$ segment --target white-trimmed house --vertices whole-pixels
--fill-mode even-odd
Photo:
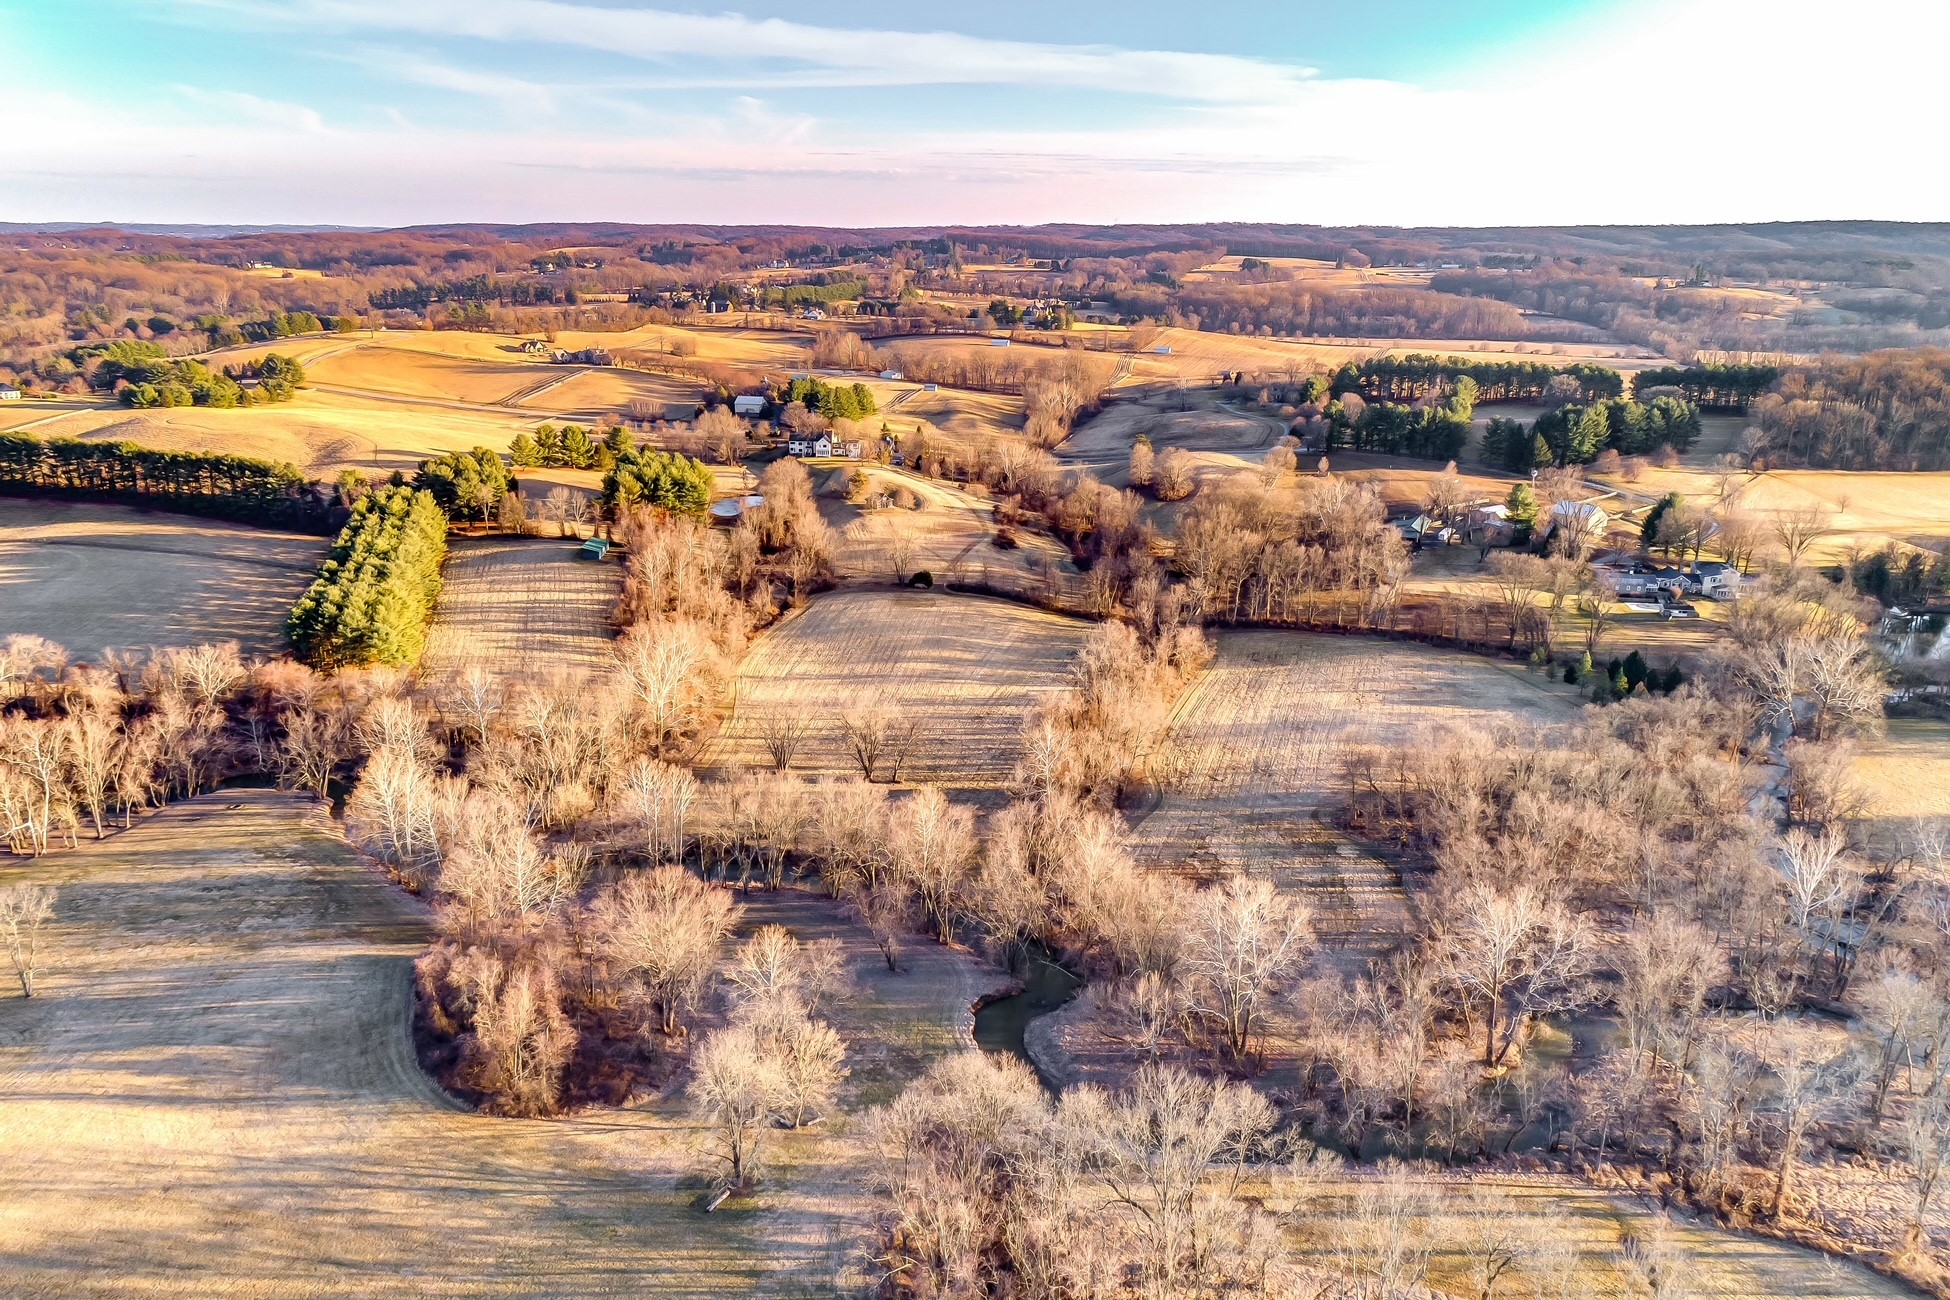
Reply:
[[[821,433],[813,436],[792,436],[788,442],[788,454],[797,457],[812,457],[819,458],[833,456],[833,443],[829,434]]]
[[[22,393],[20,389],[10,384],[0,383],[0,401],[18,401],[22,399]]]

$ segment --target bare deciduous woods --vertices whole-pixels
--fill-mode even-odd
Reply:
[[[14,884],[0,887],[0,943],[4,943],[20,985],[22,998],[33,997],[38,970],[41,930],[52,914],[56,895],[54,887],[45,885]]]
[[[1286,1269],[1271,1219],[1235,1196],[1238,1174],[1264,1157],[1275,1119],[1269,1103],[1244,1085],[1199,1079],[1176,1069],[1144,1069],[1126,1093],[1074,1089],[1054,1107],[1025,1066],[967,1053],[941,1063],[868,1121],[891,1203],[876,1242],[886,1292],[973,1297],[1011,1289],[1027,1295],[1114,1296],[1133,1286],[1146,1297],[1283,1294]]]

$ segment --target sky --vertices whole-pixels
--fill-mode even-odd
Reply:
[[[849,226],[1224,221],[1463,226],[1853,219],[1950,220],[1950,3],[1924,0],[1002,0],[963,6],[887,0],[748,0],[736,9],[672,0],[0,0],[1,221],[360,225],[564,221],[759,223]]]

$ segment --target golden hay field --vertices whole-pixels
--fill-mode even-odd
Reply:
[[[91,440],[129,440],[151,448],[219,452],[291,462],[308,475],[327,478],[346,467],[373,474],[412,470],[426,457],[483,445],[504,451],[516,433],[534,428],[538,415],[432,404],[422,400],[303,390],[292,403],[225,410],[198,407],[139,410],[111,406],[79,412],[33,430],[38,437],[71,436]]]
[[[1857,756],[1852,770],[1870,798],[1869,815],[1873,818],[1950,817],[1950,723],[1926,718],[1893,718],[1888,720],[1885,735],[1857,741]]]
[[[690,327],[652,324],[621,332],[563,331],[557,335],[557,346],[568,349],[600,348],[616,351],[639,349],[653,353],[669,353],[673,347],[690,350],[691,355],[682,359],[698,363],[719,363],[777,371],[806,369],[814,339],[810,332],[733,326],[704,326]]]
[[[833,561],[836,576],[845,579],[894,580],[892,546],[896,537],[906,537],[914,550],[904,572],[928,571],[940,582],[1026,583],[1048,566],[1066,583],[1078,574],[1066,549],[1049,536],[1030,530],[1018,530],[1015,548],[996,548],[993,504],[953,486],[900,469],[878,466],[867,470],[872,492],[892,494],[904,489],[919,502],[918,510],[903,507],[865,508],[846,503],[847,479],[862,467],[851,461],[808,461],[816,482],[822,515],[834,531]]]
[[[523,390],[556,377],[560,369],[541,362],[501,361],[449,356],[419,349],[377,343],[353,347],[306,364],[307,383],[414,397],[432,398],[483,405],[502,403]]]
[[[1742,473],[1731,480],[1729,502],[1763,520],[1780,511],[1812,510],[1824,516],[1826,530],[1810,552],[1816,563],[1835,563],[1844,560],[1853,547],[1877,548],[1892,540],[1940,549],[1950,534],[1950,472],[1907,473],[1829,470],[1774,470],[1762,474]],[[1719,504],[1719,482],[1714,475],[1699,469],[1678,468],[1669,470],[1652,469],[1624,488],[1645,497],[1677,492],[1704,505]]]
[[[9,880],[56,883],[61,892],[36,998],[0,998],[0,1152],[9,1194],[0,1200],[0,1247],[9,1293],[34,1296],[373,1297],[806,1295],[829,1289],[866,1221],[865,1145],[845,1127],[773,1135],[767,1182],[755,1197],[711,1216],[700,1212],[696,1126],[674,1100],[541,1122],[489,1118],[460,1110],[419,1070],[410,1036],[412,961],[432,934],[426,911],[357,859],[310,802],[270,790],[233,790],[172,806],[125,834],[7,871]],[[805,939],[839,938],[860,995],[832,1014],[855,1070],[841,1097],[848,1112],[884,1099],[940,1055],[969,1046],[970,1004],[1000,979],[962,951],[918,943],[890,975],[866,935],[820,898],[790,890],[750,900],[743,924],[784,923]]]
[[[995,789],[1006,783],[1017,759],[1022,721],[1039,697],[1067,686],[1069,667],[1090,625],[997,599],[895,590],[852,590],[827,594],[767,632],[753,645],[736,675],[734,710],[705,756],[706,765],[719,768],[768,766],[760,729],[764,717],[790,710],[809,716],[816,728],[793,765],[808,775],[858,775],[834,726],[839,715],[864,705],[880,705],[923,722],[904,781],[965,789]]]
[[[236,641],[246,653],[272,653],[284,648],[283,619],[311,581],[328,545],[323,538],[119,506],[0,497],[0,635],[35,634],[59,643],[78,659],[99,662],[105,651]]]
[[[621,566],[614,560],[595,562],[579,558],[579,540],[485,539],[456,540],[451,547],[421,669],[423,677],[437,682],[477,663],[506,676],[589,673],[603,667],[614,635],[609,620],[621,590]]]
[[[1343,759],[1361,746],[1406,744],[1423,728],[1451,726],[1484,733],[1504,721],[1536,727],[1570,719],[1581,701],[1577,692],[1498,661],[1406,643],[1278,630],[1220,632],[1217,658],[1179,703],[1164,752],[1162,801],[1133,832],[1143,860],[1205,872],[1235,870],[1266,876],[1307,901],[1324,942],[1350,958],[1366,959],[1405,929],[1406,903],[1394,870],[1371,851],[1328,827],[1322,819],[1341,789]]]

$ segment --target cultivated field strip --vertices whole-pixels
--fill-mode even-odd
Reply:
[[[766,716],[797,709],[813,720],[814,730],[794,761],[794,770],[815,776],[857,773],[836,727],[839,716],[865,705],[887,706],[898,719],[918,718],[922,725],[905,780],[962,788],[995,788],[1006,782],[1018,758],[1022,720],[1039,697],[1066,685],[1071,663],[1088,629],[1087,623],[998,600],[900,591],[847,591],[825,596],[756,642],[737,674],[735,709],[706,761],[717,768],[766,766],[761,727]]]
[[[452,546],[422,668],[429,680],[440,680],[476,662],[506,676],[590,672],[603,666],[613,636],[609,618],[620,593],[621,569],[615,562],[597,563],[579,558],[579,543],[572,540],[484,539],[458,541]]]
[[[1409,743],[1423,725],[1451,724],[1486,732],[1506,718],[1540,726],[1571,717],[1577,700],[1521,672],[1478,658],[1414,645],[1283,631],[1222,632],[1216,660],[1179,705],[1169,744],[1169,789],[1158,808],[1139,822],[1133,837],[1141,860],[1204,874],[1237,871],[1264,876],[1307,901],[1323,943],[1353,961],[1374,955],[1402,932],[1409,918],[1398,876],[1391,864],[1334,830],[1324,818],[1335,798],[1345,756],[1359,745]]]

